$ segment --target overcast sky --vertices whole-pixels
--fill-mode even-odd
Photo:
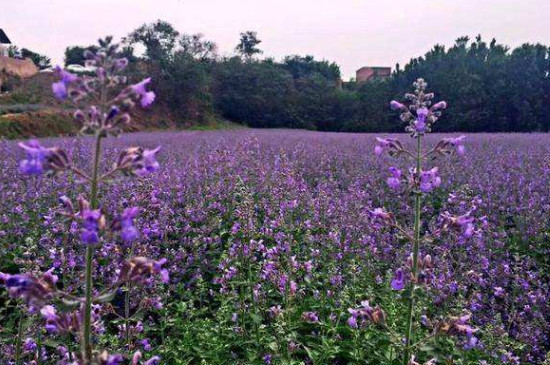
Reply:
[[[487,40],[495,36],[498,41],[513,46],[526,42],[538,42],[550,44],[550,0],[426,0],[414,1],[392,0],[159,0],[0,0],[0,26],[16,45],[47,54],[57,63],[62,62],[64,49],[69,45],[87,45],[95,42],[98,37],[111,34],[119,38],[143,23],[162,19],[171,23],[182,33],[201,33],[218,44],[220,55],[231,55],[242,31],[255,30],[263,41],[261,45],[265,56],[279,58],[291,54],[310,54],[318,58],[334,61],[340,64],[345,79],[354,75],[355,70],[363,66],[394,66],[396,62],[404,64],[413,56],[420,56],[437,43],[449,45],[459,36],[466,35],[473,37],[480,33]]]

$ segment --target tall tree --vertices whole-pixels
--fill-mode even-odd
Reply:
[[[252,60],[255,55],[263,53],[257,46],[262,42],[258,37],[257,32],[253,31],[247,31],[240,34],[240,43],[236,46],[235,50],[243,57],[248,61]]]
[[[170,23],[162,20],[157,20],[156,22],[149,24],[144,24],[129,34],[125,41],[129,45],[134,45],[139,44],[145,47],[145,54],[148,59],[155,61],[161,61],[165,60],[171,56],[177,44],[179,33]]]
[[[213,41],[205,40],[203,34],[198,33],[191,35],[185,34],[181,35],[179,40],[180,52],[200,61],[212,60],[216,57],[217,49],[217,45]]]

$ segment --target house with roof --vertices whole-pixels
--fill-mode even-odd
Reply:
[[[11,45],[11,41],[10,40],[2,29],[0,29],[0,56],[8,57],[9,55],[9,46]]]
[[[390,77],[391,73],[391,67],[375,67],[367,66],[363,67],[356,71],[356,82],[361,83],[367,82],[372,80],[376,80],[383,79]]]

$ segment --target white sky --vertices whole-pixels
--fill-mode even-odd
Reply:
[[[231,55],[242,31],[253,30],[258,32],[264,54],[278,59],[289,54],[310,54],[318,58],[338,62],[346,79],[354,75],[355,70],[363,66],[394,66],[396,62],[404,64],[412,57],[421,55],[437,43],[449,45],[459,36],[468,35],[472,38],[480,33],[488,41],[494,36],[500,42],[513,46],[526,42],[538,42],[550,44],[550,0],[419,0],[413,1],[395,0],[391,1],[355,0],[0,0],[0,25],[15,44],[49,55],[57,63],[62,62],[64,49],[69,45],[90,45],[100,37],[111,34],[118,38],[125,35],[143,23],[162,19],[171,23],[182,33],[201,33],[217,43],[221,55]]]

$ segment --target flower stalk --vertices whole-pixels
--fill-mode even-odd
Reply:
[[[84,359],[84,363],[87,364],[91,363],[92,359],[91,330],[91,321],[93,282],[93,265],[94,245],[87,245],[86,252],[86,263],[85,304],[83,328],[82,354]],[[91,180],[90,203],[92,209],[98,209],[98,180],[100,164],[101,146],[102,135],[98,134],[96,138],[94,157],[93,175]]]
[[[82,127],[81,132],[94,135],[93,163],[91,175],[74,166],[69,154],[59,147],[44,147],[37,139],[18,144],[26,153],[26,158],[19,163],[20,172],[26,175],[45,175],[53,176],[71,172],[89,182],[89,191],[86,198],[79,196],[75,205],[67,196],[60,196],[57,214],[67,219],[78,227],[80,241],[85,247],[84,294],[80,297],[57,287],[58,277],[54,267],[38,277],[27,273],[13,275],[0,273],[0,283],[7,287],[11,296],[24,299],[27,306],[41,315],[48,334],[61,337],[67,344],[59,347],[72,363],[71,336],[75,334],[81,350],[74,358],[80,365],[115,365],[124,360],[124,356],[95,349],[93,345],[93,321],[100,321],[92,311],[95,303],[104,303],[111,300],[118,289],[123,286],[127,287],[126,312],[127,328],[129,319],[129,287],[148,284],[157,275],[164,284],[169,281],[169,270],[162,268],[167,259],[155,261],[144,257],[129,257],[119,264],[118,277],[94,297],[94,275],[95,269],[94,254],[103,241],[103,236],[118,237],[122,242],[133,243],[141,235],[133,223],[139,212],[139,207],[126,207],[122,213],[109,217],[103,206],[100,210],[100,184],[104,178],[112,176],[116,172],[126,176],[143,177],[157,171],[160,165],[155,158],[161,147],[151,150],[140,147],[130,147],[123,151],[116,166],[105,175],[101,176],[102,140],[110,135],[118,135],[131,120],[129,112],[138,102],[143,107],[149,107],[155,99],[154,92],[146,90],[151,78],[117,91],[118,87],[127,83],[127,78],[120,74],[128,63],[127,59],[118,57],[117,47],[106,40],[96,54],[90,51],[85,52],[86,64],[98,68],[95,77],[74,75],[58,67],[55,71],[61,80],[52,84],[52,91],[59,100],[71,99],[77,108],[74,113],[74,119]],[[141,354],[138,350],[132,357],[132,365],[140,364]],[[158,364],[159,358],[154,356],[148,360],[142,359],[147,364]],[[19,330],[17,349],[21,347],[21,320]],[[109,101],[111,91],[118,92],[118,96]],[[17,363],[21,361],[21,350],[15,355]],[[42,347],[40,337],[39,356]]]
[[[410,284],[409,301],[407,316],[405,344],[405,348],[403,360],[403,365],[407,365],[409,363],[411,346],[413,335],[413,318],[416,300],[415,293],[415,288],[418,277],[418,257],[421,237],[420,239],[421,205],[421,191],[417,189],[414,193],[415,197],[414,235],[413,258],[412,275],[413,279]],[[420,176],[422,172],[422,157],[421,153],[422,149],[421,139],[422,135],[417,135],[416,174]]]

